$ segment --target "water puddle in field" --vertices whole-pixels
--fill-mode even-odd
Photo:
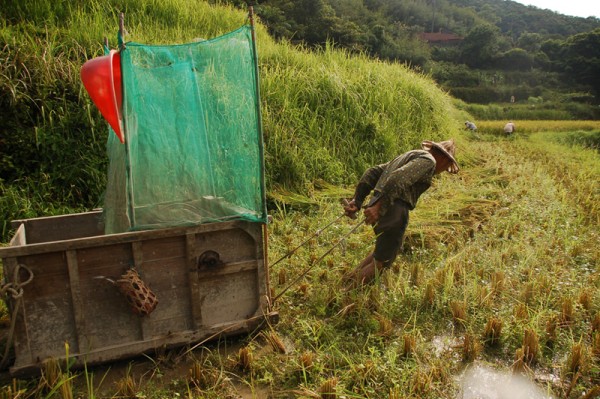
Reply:
[[[448,335],[440,335],[434,337],[431,341],[432,350],[436,357],[439,357],[443,355],[448,352],[453,352],[455,348],[459,347],[461,343],[459,338]]]
[[[477,365],[467,370],[462,377],[460,381],[461,392],[456,399],[554,399],[554,397],[541,388],[532,381],[523,376],[504,371],[499,371],[485,366]]]

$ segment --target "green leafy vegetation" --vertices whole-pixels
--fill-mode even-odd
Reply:
[[[596,18],[583,18],[571,17],[509,1],[487,0],[446,0],[424,1],[401,0],[353,1],[319,0],[315,1],[266,0],[256,4],[257,13],[275,38],[305,45],[311,48],[320,48],[332,43],[351,52],[404,63],[417,70],[426,72],[454,96],[470,103],[485,104],[508,101],[513,95],[518,103],[526,103],[530,97],[537,97],[549,107],[560,110],[566,119],[595,119],[599,117],[597,109],[590,104],[598,104],[599,82],[597,62],[598,58],[600,20]],[[569,102],[579,102],[577,110],[564,107],[563,96],[581,92],[584,96],[573,96]],[[245,1],[231,0],[227,1],[245,8]],[[546,119],[533,113],[528,119]]]

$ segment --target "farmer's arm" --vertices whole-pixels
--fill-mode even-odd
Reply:
[[[346,216],[353,218],[356,213],[360,210],[365,199],[374,188],[384,169],[387,164],[383,164],[374,166],[366,170],[356,186],[354,195],[352,200],[344,205],[344,209]]]
[[[385,168],[388,164],[383,164],[374,166],[366,170],[360,180],[356,187],[353,200],[359,210],[361,208],[365,198],[369,195],[377,183]]]

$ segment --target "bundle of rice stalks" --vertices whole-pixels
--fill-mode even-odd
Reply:
[[[566,365],[566,371],[568,375],[572,375],[576,373],[581,371],[588,366],[587,361],[588,361],[584,346],[579,342],[573,345],[569,354]]]
[[[278,284],[281,286],[285,285],[287,280],[287,278],[286,269],[280,269],[278,275]]]
[[[260,333],[271,346],[275,352],[283,354],[287,352],[284,342],[274,330],[270,330],[268,331],[264,331]]]
[[[432,385],[432,379],[430,374],[425,370],[417,369],[410,380],[410,384],[411,392],[415,395],[419,396],[423,394],[431,391]]]
[[[563,326],[569,325],[573,323],[574,317],[574,308],[572,299],[568,297],[563,298],[561,305],[560,321]]]
[[[218,383],[220,376],[220,372],[212,367],[207,367],[207,365],[199,361],[195,361],[190,368],[188,374],[188,379],[192,385],[199,389],[206,389],[210,387],[214,386]]]
[[[538,337],[536,332],[532,329],[527,328],[524,332],[523,343],[522,342],[523,355],[524,361],[529,365],[536,361],[539,353],[539,342]]]
[[[412,356],[416,351],[416,336],[413,334],[404,334],[403,338],[402,357],[406,358]]]
[[[49,390],[52,390],[56,385],[60,379],[62,374],[58,360],[55,358],[50,358],[44,361],[42,371],[42,378],[40,379],[40,383]]]
[[[464,301],[450,301],[450,307],[453,319],[454,324],[458,326],[464,326],[466,322],[467,316],[466,309],[466,305]]]
[[[475,338],[472,334],[468,333],[464,335],[463,344],[462,358],[463,362],[473,362],[476,358],[480,351],[481,346],[479,342]]]
[[[492,273],[491,278],[491,290],[493,294],[493,295],[498,296],[504,291],[505,283],[505,273],[502,271],[496,271]]]
[[[433,307],[435,299],[435,290],[434,286],[432,282],[428,282],[426,286],[424,292],[422,304],[426,307]]]
[[[491,346],[495,346],[499,344],[502,330],[503,326],[503,322],[500,318],[492,317],[487,321],[484,331],[483,337],[485,345]]]
[[[600,312],[596,314],[592,321],[591,326],[592,334],[596,332],[600,332]]]
[[[524,353],[523,348],[517,348],[515,352],[515,356],[514,359],[515,359],[512,365],[513,372],[518,373],[523,373],[527,370],[527,366],[524,359]]]
[[[321,399],[336,399],[337,397],[336,393],[336,389],[338,382],[338,378],[333,376],[332,378],[325,380],[321,385],[318,391],[320,395]]]
[[[303,369],[311,369],[314,363],[314,359],[315,355],[314,352],[308,351],[304,351],[299,357],[299,362]]]
[[[419,262],[414,262],[416,263],[413,263],[410,269],[410,280],[409,280],[411,285],[416,287],[419,285],[420,267]]]
[[[519,303],[514,309],[514,315],[517,320],[523,321],[528,319],[529,317],[529,311],[527,306],[523,303]]]
[[[478,305],[481,307],[485,307],[489,306],[492,302],[493,297],[492,294],[487,286],[478,286],[476,296]]]
[[[550,347],[552,347],[556,341],[557,337],[557,333],[558,319],[556,316],[553,316],[547,321],[545,329],[546,339],[546,345]]]
[[[253,355],[252,351],[250,347],[246,346],[247,347],[240,348],[238,352],[237,366],[241,368],[243,370],[247,370],[251,369],[253,362]]]
[[[596,332],[593,336],[592,341],[592,346],[591,351],[592,349],[592,354],[597,361],[600,361],[600,332]]]
[[[20,383],[17,379],[13,379],[12,384],[6,385],[0,388],[0,399],[12,399],[23,398],[27,397],[25,395],[28,389],[19,387]]]
[[[591,293],[589,289],[585,289],[580,292],[578,300],[584,310],[588,311],[592,310],[593,298],[593,296],[592,291]]]
[[[394,325],[392,321],[386,317],[380,314],[376,314],[376,318],[378,322],[379,325],[378,334],[383,337],[388,337],[392,335],[394,330]]]
[[[138,399],[138,394],[140,387],[129,373],[116,382],[117,387],[117,391],[115,395],[117,397],[127,399]]]
[[[526,304],[530,304],[534,297],[534,284],[530,282],[524,285],[521,291],[521,301]]]

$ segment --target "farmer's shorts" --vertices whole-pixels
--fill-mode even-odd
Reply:
[[[403,201],[397,199],[390,207],[374,227],[374,231],[377,236],[375,244],[374,257],[377,261],[383,262],[385,267],[390,266],[395,259],[402,244],[403,239],[409,220],[409,206]]]

